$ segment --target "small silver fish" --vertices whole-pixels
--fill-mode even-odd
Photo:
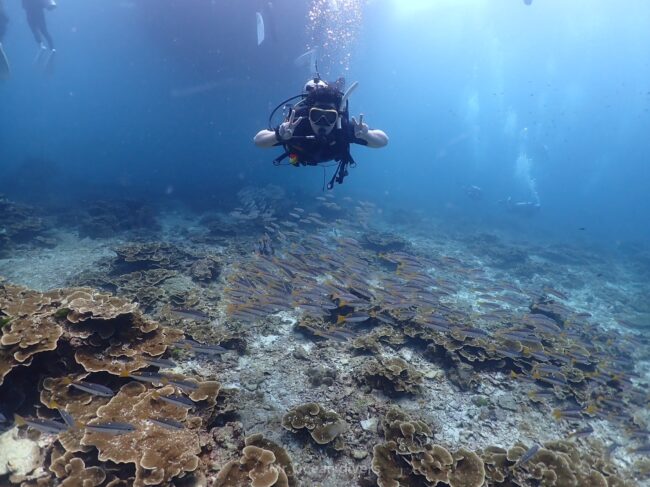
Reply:
[[[173,368],[178,365],[173,361],[174,360],[155,357],[144,357],[145,362],[150,365],[160,368]]]
[[[114,391],[107,387],[102,385],[84,381],[78,381],[74,382],[70,381],[68,385],[77,389],[81,390],[90,394],[99,396],[104,397],[110,397],[114,396]]]
[[[443,325],[437,322],[429,321],[421,323],[418,322],[420,325],[432,331],[440,333],[448,333],[452,330],[447,326]]]
[[[357,337],[356,333],[350,330],[342,329],[332,329],[318,333],[316,334],[324,338],[333,340],[341,342],[345,342],[353,339]]]
[[[371,318],[367,313],[359,312],[354,312],[347,315],[339,315],[337,318],[337,324],[346,323],[361,323],[366,321]]]
[[[223,347],[216,345],[202,344],[193,340],[185,339],[186,340],[181,340],[175,344],[178,348],[182,348],[197,353],[212,355],[226,353],[228,350]]]
[[[583,410],[579,407],[571,407],[563,409],[554,409],[552,412],[553,417],[558,421],[562,419],[567,420],[582,420],[583,416],[582,414]]]
[[[538,451],[540,447],[539,445],[535,444],[530,448],[521,456],[517,462],[517,466],[521,466],[528,462]]]
[[[613,453],[617,448],[621,446],[621,445],[615,442],[614,441],[611,445],[606,448],[605,453],[605,459],[610,460]]]
[[[548,376],[535,376],[535,379],[556,386],[563,387],[567,385],[567,381],[560,377]]]
[[[64,421],[70,428],[74,428],[76,426],[76,422],[72,416],[64,409],[59,407],[57,409],[61,417]]]
[[[180,395],[172,395],[168,396],[160,395],[155,396],[155,398],[167,403],[180,407],[188,409],[194,408],[197,405],[190,399]]]
[[[631,438],[633,439],[644,440],[650,435],[650,431],[640,428],[634,428],[636,429],[629,430],[627,431],[627,435]]]
[[[127,376],[130,378],[143,382],[155,384],[167,384],[167,379],[165,375],[159,372],[142,371],[144,372],[139,372],[129,373]]]
[[[494,349],[495,352],[500,355],[514,360],[521,357],[521,353],[517,351],[512,349],[508,349],[504,347],[499,347]]]
[[[47,434],[58,434],[67,430],[69,425],[55,421],[46,419],[28,418],[24,418],[16,414],[15,413],[14,419],[17,426],[27,426]]]
[[[134,426],[128,423],[114,422],[104,422],[106,423],[86,424],[85,429],[90,432],[113,435],[127,434],[132,432],[136,430]]]
[[[553,390],[547,389],[537,389],[539,390],[534,390],[529,392],[528,395],[531,399],[535,399],[539,400],[544,399],[553,399],[555,398],[555,394]]]
[[[584,438],[588,436],[594,432],[593,427],[589,425],[589,426],[586,427],[572,432],[567,436],[571,437],[580,438]]]
[[[536,364],[533,368],[533,372],[538,371],[551,374],[562,373],[562,371],[558,366],[551,364]]]
[[[464,335],[465,337],[472,338],[484,338],[490,335],[485,331],[477,328],[467,327],[462,328],[460,327],[456,327],[452,329],[458,334]]]
[[[199,385],[195,383],[190,381],[186,381],[169,377],[165,377],[166,383],[174,386],[186,392],[191,392],[196,391],[199,387]]]
[[[646,444],[642,446],[637,448],[627,450],[631,453],[633,453],[641,455],[650,455],[650,444]]]

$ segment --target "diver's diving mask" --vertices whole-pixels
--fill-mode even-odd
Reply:
[[[323,109],[315,107],[312,107],[309,112],[309,120],[316,125],[325,126],[333,125],[337,121],[339,114],[337,110],[333,109]]]

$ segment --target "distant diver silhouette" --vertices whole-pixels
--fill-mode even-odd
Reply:
[[[57,5],[54,0],[22,0],[22,4],[26,14],[28,24],[36,42],[40,48],[35,61],[38,64],[43,64],[46,72],[51,72],[53,67],[53,62],[56,51],[53,39],[49,32],[45,17],[45,10],[53,10]],[[48,47],[50,52],[47,53]]]
[[[54,50],[55,48],[53,40],[48,30],[45,18],[45,9],[51,10],[56,7],[56,3],[51,0],[22,0],[22,5],[26,12],[27,20],[28,24],[37,43],[42,46],[45,39],[50,50]]]

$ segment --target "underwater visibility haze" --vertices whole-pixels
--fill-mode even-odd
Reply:
[[[650,478],[650,2],[639,0],[173,0],[0,0],[0,485],[31,486],[468,486],[649,486]]]

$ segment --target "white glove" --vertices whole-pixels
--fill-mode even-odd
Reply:
[[[294,121],[295,115],[295,111],[292,110],[288,121],[283,122],[278,128],[278,134],[281,140],[282,141],[286,141],[292,138],[294,132],[296,128],[300,123],[304,117],[300,117]]]
[[[369,129],[368,125],[363,122],[364,115],[360,114],[358,123],[354,116],[351,119],[354,129],[354,133],[355,137],[363,140],[367,140]]]

